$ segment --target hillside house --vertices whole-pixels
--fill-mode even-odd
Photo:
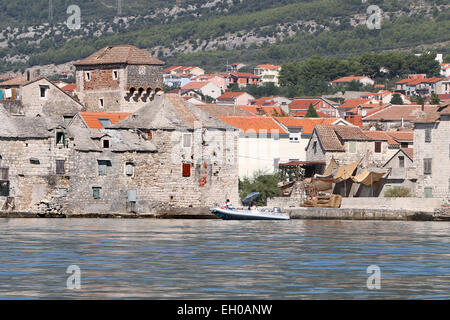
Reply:
[[[213,99],[216,99],[222,95],[221,88],[213,82],[205,81],[192,81],[187,84],[181,88],[182,96],[187,95],[202,100],[206,97],[209,97]]]
[[[312,104],[314,108],[317,112],[320,117],[330,117],[332,118],[339,117],[339,103],[320,97],[295,97],[289,105],[289,112],[292,116],[301,117],[305,117],[307,113],[308,107]]]
[[[281,70],[281,66],[279,65],[266,64],[262,64],[257,66],[254,70],[254,74],[257,76],[261,77],[261,85],[263,85],[271,83],[278,87],[279,85],[279,75]]]
[[[338,79],[334,80],[329,83],[330,86],[348,86],[353,81],[358,82],[365,86],[373,86],[376,82],[370,78],[366,76],[356,76],[352,75],[350,76],[342,77]]]
[[[229,78],[229,85],[230,87],[236,84],[241,88],[246,87],[250,85],[260,85],[261,83],[261,77],[255,75],[250,73],[246,73],[234,72],[235,73],[230,73]]]
[[[225,93],[218,97],[217,99],[217,103],[219,104],[223,104],[241,106],[250,106],[255,99],[254,97],[249,94],[245,92],[225,92]]]

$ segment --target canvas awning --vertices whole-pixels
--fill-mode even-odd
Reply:
[[[386,175],[387,171],[385,169],[384,172],[378,172],[370,170],[366,168],[363,172],[356,176],[352,177],[352,180],[357,183],[360,183],[366,185],[371,185],[382,180],[385,175]]]
[[[354,163],[347,165],[339,166],[333,158],[325,171],[323,175],[316,175],[315,178],[322,181],[338,183],[350,179],[353,175],[353,174],[359,165],[362,159]]]

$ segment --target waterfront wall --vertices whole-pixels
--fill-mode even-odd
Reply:
[[[343,198],[342,200],[341,209],[369,209],[392,210],[407,210],[420,211],[433,212],[435,208],[439,208],[443,202],[443,199],[439,198]]]

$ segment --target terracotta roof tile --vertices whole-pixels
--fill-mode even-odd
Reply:
[[[0,86],[18,86],[23,84],[27,82],[27,77],[25,76],[20,76],[13,78],[2,82],[1,81]]]
[[[131,113],[117,113],[97,112],[80,112],[80,114],[83,119],[90,129],[103,129],[103,127],[99,119],[107,119],[111,121],[111,125],[112,124],[118,123],[117,122],[125,119],[131,115]]]
[[[344,143],[341,143],[342,140],[357,141],[366,141],[370,140],[359,127],[336,125],[316,125],[315,129],[324,149],[327,151],[345,151]]]
[[[164,63],[150,55],[147,51],[143,50],[131,45],[123,45],[119,46],[109,46],[102,49],[94,53],[88,57],[73,64],[76,66],[87,65],[119,64],[156,65],[163,65]]]
[[[405,121],[415,121],[421,113],[421,105],[392,105],[364,118],[363,117],[363,121],[401,121],[402,119]],[[431,112],[437,107],[429,105],[424,105],[425,114]]]
[[[221,95],[218,99],[233,99],[238,97],[244,94],[246,94],[246,92],[225,92],[225,93]]]
[[[274,119],[283,125],[288,128],[295,127],[295,128],[302,127],[302,133],[307,134],[312,134],[315,126],[321,124],[332,124],[340,118],[308,118],[286,117],[277,117]]]
[[[260,133],[273,133],[288,134],[275,120],[271,118],[261,117],[220,117],[220,120],[224,121],[234,127],[238,128],[242,131],[240,132],[249,133],[255,132]]]

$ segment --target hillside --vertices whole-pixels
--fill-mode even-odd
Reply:
[[[154,0],[122,0],[120,14],[118,8],[118,0],[42,0],[31,2],[24,0],[0,0],[0,72],[22,70],[33,65],[60,64],[79,59],[106,45],[128,43],[147,49],[154,55],[170,63],[201,65],[211,71],[223,69],[227,61],[233,62],[238,60],[251,65],[261,62],[281,63],[287,61],[298,61],[314,55],[329,57],[345,57],[351,54],[357,55],[370,51],[376,52],[394,50],[421,52],[425,50],[437,50],[443,53],[450,53],[450,5],[444,0],[401,1],[391,0],[385,1],[371,0],[369,4],[358,0]],[[370,4],[377,4],[382,10],[382,19],[381,29],[369,30],[365,24],[370,15],[366,11]],[[77,4],[81,10],[81,29],[71,31],[65,23],[70,15],[66,11],[70,4]],[[53,4],[50,11],[49,3]]]

